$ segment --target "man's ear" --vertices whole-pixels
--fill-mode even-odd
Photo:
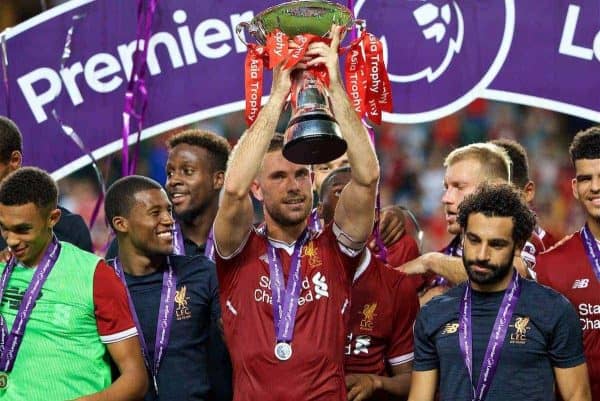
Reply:
[[[52,210],[51,210],[48,217],[49,221],[49,227],[52,228],[59,222],[61,215],[61,210],[57,208]]]
[[[18,169],[22,166],[22,155],[20,151],[14,151],[12,152],[8,161],[8,165],[9,169],[10,172],[14,171]]]
[[[213,175],[213,189],[217,190],[221,190],[223,188],[224,182],[224,178],[225,172],[221,170],[216,172]]]
[[[532,181],[528,181],[526,185],[524,186],[523,191],[525,195],[525,199],[528,204],[529,204],[533,201],[535,194],[535,183]]]
[[[123,233],[128,232],[129,228],[128,220],[125,217],[121,216],[114,216],[112,220],[112,225],[115,231]]]
[[[262,190],[257,180],[253,180],[252,184],[251,185],[251,190],[252,194],[257,200],[262,202],[264,198],[263,197]]]
[[[578,200],[579,200],[579,197],[577,189],[577,179],[575,178],[574,177],[571,181],[572,188],[572,192],[575,199]]]

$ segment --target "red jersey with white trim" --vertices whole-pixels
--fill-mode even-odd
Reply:
[[[274,348],[276,344],[267,252],[267,239],[253,229],[241,251],[229,259],[222,258],[217,251],[216,260],[224,331],[234,370],[233,378],[234,401],[268,401],[272,400],[317,401],[346,401],[346,395],[343,366],[344,358],[344,343],[349,305],[351,278],[361,257],[349,257],[342,251],[330,224],[318,235],[311,238],[302,249],[301,274],[301,290],[291,345],[293,352],[290,360],[280,361],[275,357]],[[270,240],[281,257],[285,283],[287,283],[292,247]]]
[[[536,272],[538,282],[554,289],[566,296],[578,312],[583,332],[584,349],[589,373],[593,401],[600,401],[600,285],[587,256],[581,234],[578,232],[563,239],[547,252],[537,256]]]
[[[396,267],[415,259],[421,255],[417,244],[414,238],[407,234],[401,236],[399,240],[390,245],[387,249],[387,264],[393,267]]]
[[[138,334],[129,307],[128,297],[124,286],[111,267],[104,261],[102,260],[97,263],[93,281],[93,295],[96,320],[99,333],[102,343],[111,343],[121,341]]]
[[[406,275],[393,269],[370,254],[370,259],[361,264],[355,275],[352,290],[352,301],[350,311],[350,321],[345,350],[346,358],[345,365],[347,373],[365,373],[381,375],[386,375],[386,365],[399,365],[413,360],[413,327],[419,308],[419,302],[415,288]]]

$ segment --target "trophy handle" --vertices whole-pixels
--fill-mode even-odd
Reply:
[[[250,23],[246,22],[241,22],[236,25],[236,35],[241,42],[246,46],[248,46],[248,44],[245,40],[245,36],[241,34],[247,29],[250,30]]]
[[[363,31],[366,30],[366,20],[364,19],[354,19],[351,24],[351,25],[355,25],[357,26],[359,30]]]

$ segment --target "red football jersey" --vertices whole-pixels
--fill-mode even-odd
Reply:
[[[381,375],[386,375],[386,364],[393,366],[413,360],[413,327],[419,308],[419,302],[415,288],[406,275],[394,270],[370,254],[370,260],[363,262],[356,272],[352,288],[352,301],[350,311],[349,333],[347,337],[345,352],[346,356],[345,368],[347,373],[367,373]]]
[[[346,401],[346,393],[343,369],[345,329],[348,315],[351,280],[360,257],[351,258],[341,251],[331,226],[327,226],[322,233],[307,242],[302,251],[301,274],[302,282],[292,342],[293,354],[288,361],[280,361],[275,357],[274,348],[276,344],[267,252],[267,239],[253,229],[241,251],[230,259],[224,259],[217,255],[216,260],[220,291],[220,298],[225,335],[234,370],[233,375],[234,401],[300,400],[305,401]],[[281,256],[285,282],[287,283],[292,247],[271,240]]]
[[[537,235],[543,246],[544,247],[538,251],[542,252],[549,249],[555,244],[556,244],[557,240],[553,235],[546,231],[540,226],[536,226],[534,230],[535,235]]]
[[[592,399],[596,401],[600,400],[600,284],[592,268],[585,250],[583,240],[580,233],[575,233],[559,242],[555,247],[537,257],[536,272],[538,282],[557,290],[568,298],[578,312],[583,332],[584,349],[592,388]]]
[[[393,267],[399,266],[420,256],[420,252],[417,244],[414,238],[407,234],[403,234],[400,239],[387,248],[388,251],[387,256],[387,264]]]

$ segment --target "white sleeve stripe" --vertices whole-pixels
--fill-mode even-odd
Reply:
[[[104,336],[100,336],[101,342],[105,344],[108,344],[117,342],[122,341],[127,339],[138,335],[137,329],[134,325],[134,327],[128,329],[120,332]]]
[[[214,241],[214,247],[216,252],[220,258],[224,260],[228,260],[232,259],[236,256],[243,250],[247,243],[251,233],[252,229],[249,229],[245,237],[242,242],[239,246],[231,255],[227,256],[223,256],[219,250],[217,241]],[[213,225],[213,231],[214,229],[214,223]]]
[[[393,366],[399,365],[413,360],[414,358],[414,353],[412,352],[410,353],[388,359],[388,363]]]

